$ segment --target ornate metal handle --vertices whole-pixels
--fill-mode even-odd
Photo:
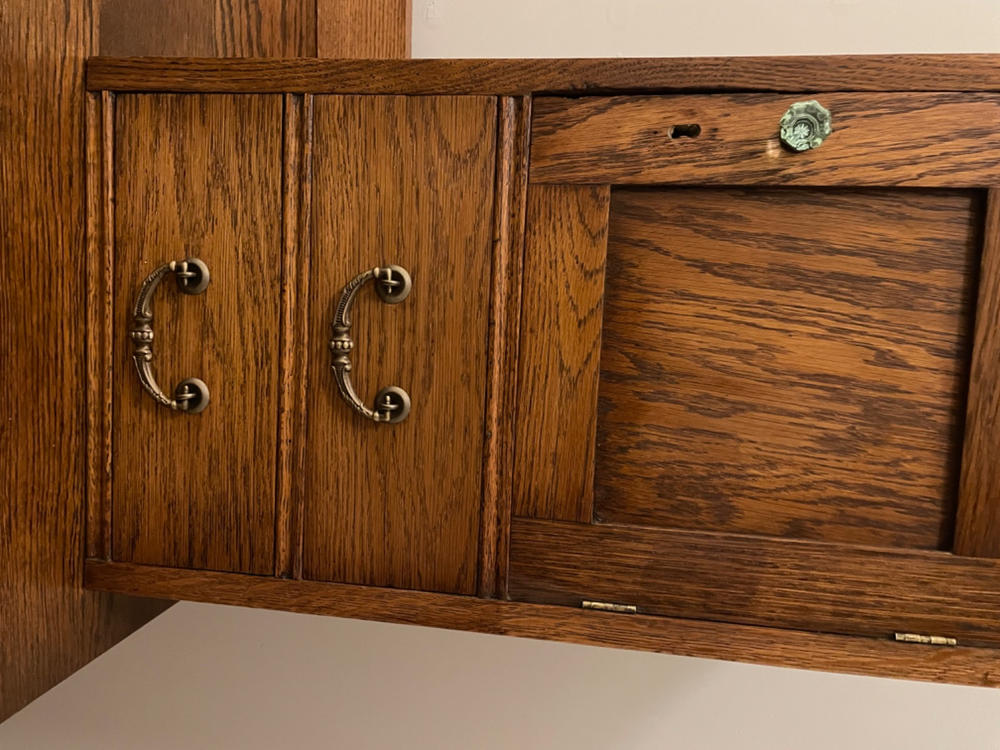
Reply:
[[[412,285],[410,276],[404,268],[396,265],[376,267],[360,274],[345,286],[340,298],[332,326],[332,337],[329,343],[333,356],[332,365],[341,397],[357,412],[374,422],[397,423],[403,421],[409,413],[411,404],[409,395],[399,386],[387,386],[377,393],[373,408],[368,408],[359,398],[352,385],[350,374],[352,368],[350,356],[354,343],[350,335],[351,324],[349,312],[358,291],[367,281],[374,280],[376,293],[384,303],[393,304],[401,302],[409,295]]]
[[[165,275],[173,272],[182,293],[196,295],[202,293],[208,285],[210,277],[207,266],[198,258],[189,258],[181,261],[172,261],[157,268],[144,281],[139,291],[134,308],[134,321],[131,337],[134,344],[133,358],[140,382],[149,394],[160,404],[173,410],[193,414],[203,411],[209,402],[209,391],[207,385],[199,378],[189,378],[180,382],[175,389],[173,398],[168,397],[156,382],[152,372],[153,347],[152,312],[151,303],[154,292]]]

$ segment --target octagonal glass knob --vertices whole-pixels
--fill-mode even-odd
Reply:
[[[785,112],[780,122],[780,140],[789,148],[797,152],[801,152],[819,147],[832,131],[831,113],[816,100],[809,100],[795,103]]]

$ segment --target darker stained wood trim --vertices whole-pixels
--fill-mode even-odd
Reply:
[[[312,96],[286,94],[284,98],[284,136],[282,221],[283,243],[281,299],[281,349],[279,384],[275,551],[275,575],[279,577],[297,577],[301,568],[301,534],[303,499],[304,440],[307,415],[306,398],[306,366],[301,352],[308,351],[309,274],[312,123]]]
[[[1000,558],[1000,421],[1000,189],[994,188],[988,194],[971,370],[970,374],[965,436],[954,549],[956,554],[980,557]]]
[[[565,93],[759,91],[1000,91],[1000,54],[932,54],[928,55],[875,55],[748,57],[479,60],[323,60],[303,58],[284,59],[128,58],[93,57],[88,61],[86,83],[89,90],[208,92],[275,92],[385,94],[492,94]]]
[[[494,206],[493,262],[488,341],[488,359],[479,581],[479,596],[504,598],[506,591],[507,546],[511,507],[511,478],[514,458],[514,417],[516,413],[517,393],[518,349],[521,307],[521,277],[524,247],[525,207],[528,172],[528,145],[531,111],[531,98],[501,97],[498,102],[497,148]]]
[[[306,581],[285,581],[265,577],[88,561],[85,568],[85,583],[91,589],[177,599],[400,623],[699,657],[751,662],[780,666],[982,686],[1000,686],[1000,651],[986,648],[924,646],[871,638],[845,636],[642,615],[620,615],[559,606],[494,601],[461,596]]]
[[[113,319],[112,309],[114,202],[114,94],[109,92],[86,95],[86,188],[87,192],[86,243],[86,353],[87,383],[86,387],[87,417],[86,556],[109,560],[111,556],[111,419],[112,407],[111,386]]]

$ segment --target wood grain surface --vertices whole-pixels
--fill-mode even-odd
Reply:
[[[562,98],[540,97],[534,104],[530,178],[531,182],[637,184],[749,184],[874,186],[891,185],[972,187],[993,184],[1000,178],[1000,163],[993,157],[1000,146],[1000,96],[969,93],[827,93],[817,98],[830,111],[834,131],[819,147],[799,154],[781,145],[778,122],[793,102],[813,99],[813,93],[732,95]],[[671,136],[674,125],[699,125],[697,137]]]
[[[411,0],[315,0],[317,47],[316,56],[323,58],[407,58],[410,54],[411,18]]]
[[[961,191],[661,189],[612,192],[596,450],[596,518],[609,522],[738,532],[881,546],[950,549],[957,491],[974,288],[982,222],[981,194]]]
[[[310,57],[317,54],[316,3],[311,0],[94,0],[94,17],[99,30],[99,49],[101,55],[183,55],[217,57]],[[362,47],[369,36],[358,29],[357,44]],[[351,27],[345,23],[343,34],[348,34]]]
[[[989,191],[976,313],[975,337],[970,377],[962,472],[958,504],[954,550],[956,554],[1000,558],[1000,190],[993,189]]]
[[[113,533],[112,558],[122,561],[256,573],[273,573],[280,305],[282,270],[282,98],[277,96],[201,95],[122,95],[116,99],[116,222],[114,298]],[[157,404],[140,386],[131,358],[132,305],[142,280],[161,263],[193,256],[206,261],[212,282],[201,296],[182,295],[171,278],[165,279],[153,300],[154,372],[162,388],[169,391],[185,377],[198,376],[209,386],[212,401],[200,415],[177,414]]]
[[[83,60],[89,50],[88,20],[82,2],[0,3],[0,106],[5,114],[0,121],[0,245],[9,279],[0,286],[0,373],[8,387],[31,397],[7,399],[0,422],[0,530],[0,722],[164,609],[167,603],[83,591],[82,584],[86,485],[85,330],[85,212]]]
[[[144,592],[164,597],[455,629],[628,649],[661,652],[706,658],[737,660],[784,666],[986,686],[1000,686],[1000,650],[968,647],[943,648],[899,643],[883,638],[856,637],[646,615],[621,615],[566,607],[479,599],[470,597],[306,581],[283,581],[261,577],[110,563],[90,562],[86,566],[87,585],[97,589],[129,593]]]
[[[277,464],[277,501],[275,525],[275,576],[292,577],[301,565],[301,478],[304,468],[304,435],[308,408],[305,391],[307,356],[309,349],[307,310],[310,254],[312,111],[313,97],[288,94],[284,98],[282,205],[282,231],[283,237],[281,303],[281,358],[279,368],[280,385],[277,432],[278,449]]]
[[[435,93],[511,95],[546,93],[637,91],[655,93],[675,92],[746,91],[807,92],[849,91],[1000,91],[1000,54],[933,54],[929,55],[870,55],[816,56],[500,60],[419,60],[397,61],[344,60],[252,60],[97,58],[88,61],[87,84],[88,89],[229,92],[237,91],[331,93],[431,94]]]
[[[509,593],[514,600],[578,606],[585,599],[636,605],[642,613],[832,633],[891,637],[895,631],[955,637],[961,645],[1000,645],[996,623],[1000,613],[1000,562],[990,559],[957,557],[948,553],[879,549],[725,534],[657,529],[645,527],[578,524],[517,518],[512,522]]]
[[[480,516],[493,194],[496,99],[488,97],[315,97],[312,247],[310,291],[308,374],[303,574],[305,578],[475,594]],[[390,264],[403,265],[414,279],[410,297],[395,306],[380,302],[371,284],[360,290],[352,312],[352,379],[361,398],[370,405],[379,389],[394,384],[406,389],[413,402],[408,419],[396,425],[370,423],[359,415],[338,395],[328,348],[335,309],[344,286],[362,271]]]
[[[594,449],[609,204],[609,188],[586,186],[534,186],[528,191],[523,286],[523,313],[520,336],[513,508],[515,514],[542,518],[589,521],[592,514]]]
[[[90,489],[85,466],[85,384],[91,366],[85,363],[85,279],[92,264],[84,248],[84,59],[90,54],[247,55],[314,55],[316,32],[309,33],[315,4],[292,0],[280,6],[272,0],[231,0],[209,3],[156,0],[105,0],[95,3],[48,1],[0,4],[0,79],[4,83],[0,96],[5,115],[0,125],[0,193],[5,207],[0,224],[5,265],[19,280],[0,289],[0,325],[7,348],[1,359],[5,383],[31,382],[32,397],[19,403],[0,424],[5,478],[0,498],[0,524],[5,530],[0,562],[0,721],[168,607],[169,603],[87,591],[82,588],[82,555],[84,547],[84,493]],[[307,31],[300,47],[295,26]]]
[[[503,596],[506,584],[507,544],[512,502],[512,475],[514,463],[515,423],[518,387],[517,379],[521,297],[528,163],[528,140],[531,113],[530,98],[502,97],[498,104],[498,120],[491,285],[483,482],[483,508],[481,526],[479,596]]]

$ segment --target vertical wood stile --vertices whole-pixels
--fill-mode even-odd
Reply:
[[[478,594],[483,597],[506,596],[507,544],[511,503],[511,475],[514,451],[514,417],[517,399],[516,381],[521,301],[521,272],[524,248],[524,226],[528,165],[528,145],[531,98],[502,97],[498,105],[498,136],[494,206],[494,233],[488,364],[479,583]]]
[[[513,473],[513,515],[587,523],[592,520],[595,444],[605,273],[611,188],[607,185],[532,185],[527,201],[522,296],[526,315],[520,331],[516,425],[517,458]]]
[[[283,237],[281,303],[281,352],[279,382],[278,441],[276,499],[275,576],[288,578],[294,574],[296,551],[296,522],[300,509],[296,502],[302,498],[295,490],[297,478],[301,473],[303,424],[305,417],[304,391],[305,377],[302,355],[308,348],[304,323],[308,302],[305,288],[308,283],[308,274],[303,269],[307,254],[302,242],[303,222],[303,195],[306,122],[303,95],[285,94],[284,101],[283,163],[282,188],[282,231]]]
[[[309,336],[309,285],[312,244],[312,207],[313,95],[305,95],[303,99],[299,210],[298,214],[299,258],[299,297],[301,301],[295,334],[307,350],[310,345]],[[308,410],[306,406],[307,377],[308,369],[303,362],[301,374],[297,385],[300,417],[296,427],[299,438],[294,475],[295,481],[291,483],[292,499],[291,536],[291,576],[297,579],[302,578],[302,558],[305,482],[305,438],[307,427]]]
[[[88,557],[109,560],[111,556],[110,536],[111,492],[111,365],[113,229],[113,138],[114,94],[109,91],[88,95],[86,104],[87,236],[86,284],[87,376],[87,497],[86,553]]]
[[[954,548],[954,554],[981,557],[1000,557],[1000,472],[997,468],[1000,463],[1000,189],[994,187],[988,194],[972,359],[970,376],[965,435]]]

